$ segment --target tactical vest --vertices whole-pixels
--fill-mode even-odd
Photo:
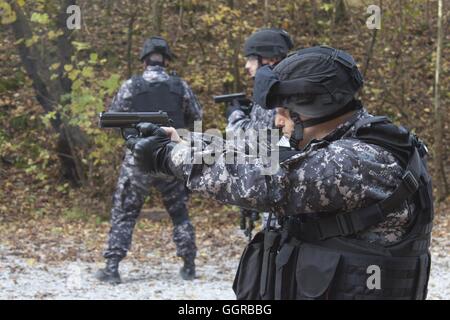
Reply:
[[[170,76],[169,80],[165,81],[151,82],[145,81],[142,76],[136,76],[132,78],[133,83],[136,83],[132,99],[132,110],[135,112],[151,112],[164,111],[168,113],[169,118],[173,120],[175,128],[185,128],[186,126],[182,109],[183,98],[184,94],[184,88],[180,78],[174,76]]]
[[[266,229],[256,235],[246,248],[241,258],[233,286],[238,299],[426,299],[430,267],[430,255],[429,250],[433,216],[433,208],[431,179],[427,171],[425,159],[427,153],[426,148],[416,137],[404,129],[394,125],[385,117],[371,117],[356,121],[354,132],[342,138],[356,139],[383,147],[394,155],[405,170],[401,182],[391,195],[385,199],[368,207],[348,213],[339,213],[335,215],[314,214],[314,219],[305,215],[293,215],[279,219],[283,228],[277,229]],[[406,202],[414,204],[414,210],[409,218],[408,232],[398,243],[384,246],[357,239],[353,235],[385,220],[387,215]]]

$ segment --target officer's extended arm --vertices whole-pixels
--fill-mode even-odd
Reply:
[[[138,165],[147,172],[161,172],[175,176],[185,181],[188,188],[210,196],[222,202],[231,204],[250,209],[273,211],[273,205],[283,193],[280,189],[287,185],[279,183],[284,175],[279,172],[271,176],[263,174],[266,167],[262,160],[248,155],[238,155],[239,151],[231,147],[227,149],[224,141],[216,136],[214,146],[221,144],[226,147],[220,152],[216,147],[208,148],[199,136],[195,136],[197,146],[191,147],[191,143],[174,143],[160,129],[157,134],[137,140],[133,145],[129,145],[132,150]],[[230,158],[238,156],[245,160],[246,164],[228,164]],[[142,124],[149,127],[148,132],[157,131],[157,127],[150,124]]]

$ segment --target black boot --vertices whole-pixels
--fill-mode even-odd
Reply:
[[[98,270],[95,275],[96,279],[100,281],[112,284],[117,284],[121,283],[121,279],[118,270],[120,260],[116,258],[108,258],[106,261],[106,267]]]
[[[183,280],[191,280],[195,279],[195,264],[194,259],[196,258],[185,258],[183,257],[184,262],[184,266],[180,269],[180,275]]]

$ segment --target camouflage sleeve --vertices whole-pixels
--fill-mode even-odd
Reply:
[[[129,80],[125,81],[114,98],[110,106],[109,107],[108,111],[117,112],[130,112],[131,108],[132,100],[131,101],[132,95],[131,89],[132,87],[132,81],[130,78]]]
[[[271,176],[262,174],[268,166],[258,158],[242,154],[234,148],[223,145],[225,141],[217,137],[211,140],[204,137],[194,136],[195,143],[200,142],[199,146],[192,147],[188,144],[178,144],[171,153],[170,166],[174,175],[186,182],[187,187],[191,190],[196,191],[222,202],[246,208],[267,211],[273,210],[284,194],[283,189],[285,184],[279,181],[287,178],[281,169]],[[245,164],[237,164],[229,160],[245,156]],[[223,152],[217,152],[219,148]]]
[[[349,212],[369,205],[385,198],[394,191],[402,176],[402,168],[391,154],[380,147],[357,141],[343,139],[332,143],[327,147],[313,151],[301,161],[292,165],[291,170],[296,172],[290,175],[291,190],[297,212],[302,213],[329,212]]]
[[[254,105],[248,117],[242,110],[236,110],[230,115],[228,119],[228,123],[226,129],[228,131],[234,131],[238,129],[246,130],[251,129],[256,129],[273,128],[274,124],[275,110],[267,110],[258,105]]]
[[[371,204],[387,197],[397,187],[402,175],[402,169],[390,153],[378,147],[362,143],[349,142],[342,140],[327,147],[303,153],[295,160],[284,162],[273,175],[263,175],[264,163],[252,160],[250,155],[245,155],[245,164],[229,164],[230,153],[238,153],[235,149],[225,147],[221,154],[217,157],[217,147],[209,145],[191,148],[187,145],[176,147],[172,153],[171,167],[175,175],[187,182],[187,186],[192,190],[208,194],[220,201],[240,206],[266,210],[278,207],[281,215],[287,207],[291,214],[326,212],[348,212]],[[215,161],[202,161],[207,155],[213,155]],[[288,199],[289,203],[280,204],[283,199]],[[220,145],[224,140],[218,140]]]
[[[343,139],[333,143],[328,147],[315,151],[304,160],[294,165],[289,172],[294,170],[295,174],[290,174],[290,201],[289,212],[306,213],[319,213],[331,214],[351,212],[360,208],[365,208],[386,198],[393,192],[400,183],[403,173],[403,169],[393,156],[389,152],[378,146]],[[383,245],[399,241],[407,231],[412,210],[409,204],[400,202],[398,208],[387,215],[385,220],[356,234],[356,237],[371,242],[376,242]]]
[[[192,126],[194,121],[202,119],[202,107],[199,102],[192,90],[186,82],[182,79],[183,88],[184,86],[183,108],[185,116],[185,122]]]

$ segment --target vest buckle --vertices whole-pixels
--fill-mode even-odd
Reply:
[[[406,187],[411,194],[415,193],[419,187],[419,183],[414,176],[411,171],[408,170],[403,176],[402,179],[405,184]]]
[[[340,232],[342,236],[347,236],[354,233],[355,232],[353,224],[351,220],[351,216],[348,214],[337,214],[336,217],[337,225]]]

